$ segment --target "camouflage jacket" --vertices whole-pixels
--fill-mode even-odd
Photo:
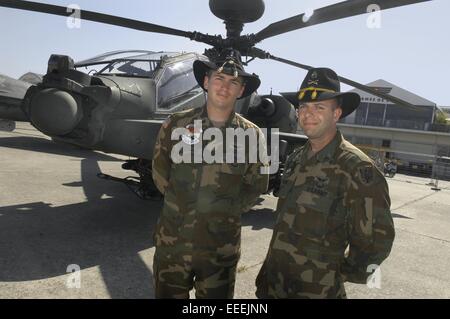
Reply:
[[[344,139],[338,130],[335,137],[326,147],[308,159],[309,142],[292,153],[287,160],[281,184],[277,209],[278,216],[266,261],[257,280],[258,289],[269,289],[265,293],[272,297],[289,298],[293,297],[332,298],[345,297],[344,281],[364,283],[373,270],[373,265],[380,265],[390,252],[394,237],[394,226],[390,211],[390,201],[388,187],[384,177],[365,154]]]
[[[193,124],[195,120],[201,120],[203,132],[213,126],[207,116],[206,107],[202,107],[171,115],[161,127],[155,146],[152,166],[153,174],[153,179],[160,192],[164,194],[164,206],[155,233],[155,245],[168,251],[185,253],[193,250],[211,252],[230,260],[238,258],[240,250],[241,213],[251,208],[259,196],[267,190],[268,184],[268,174],[260,174],[260,169],[266,165],[261,162],[232,164],[224,163],[175,163],[171,155],[173,149],[178,144],[193,141],[192,150],[196,145],[196,138],[202,140],[202,134],[186,136],[173,141],[170,134],[177,128],[185,128]],[[254,128],[254,132],[264,141],[262,151],[266,152],[264,136],[259,128],[239,115],[233,113],[223,128],[218,129],[223,133],[225,128]],[[213,142],[207,141],[202,141],[201,150]],[[223,145],[228,144],[224,138]]]

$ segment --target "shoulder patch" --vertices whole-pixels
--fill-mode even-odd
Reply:
[[[358,177],[361,183],[365,185],[371,185],[373,182],[375,177],[374,168],[374,167],[370,165],[366,165],[358,168]]]

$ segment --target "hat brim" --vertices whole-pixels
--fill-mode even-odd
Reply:
[[[217,66],[212,62],[208,61],[196,60],[193,64],[194,75],[200,87],[207,92],[207,91],[204,87],[204,79],[207,74],[210,70],[216,70]],[[247,73],[238,69],[238,75],[244,79],[245,84],[245,88],[241,98],[247,97],[257,90],[261,83],[259,77],[256,75]]]
[[[360,104],[361,98],[357,93],[351,92],[334,93],[328,92],[323,92],[314,100],[306,98],[301,100],[301,102],[316,102],[341,97],[342,99],[342,103],[341,107],[342,111],[341,119],[351,114]],[[280,93],[283,97],[296,107],[298,106],[299,102],[298,96],[299,92],[287,92],[283,93]]]

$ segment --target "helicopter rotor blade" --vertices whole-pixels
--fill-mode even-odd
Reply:
[[[384,10],[402,6],[414,4],[422,2],[433,1],[431,0],[387,0],[383,1],[365,0],[350,0],[323,7],[315,10],[311,17],[304,13],[271,24],[262,30],[255,34],[255,44],[265,39],[285,33],[314,25],[358,15],[373,12],[372,8],[375,10]]]
[[[388,94],[381,92],[374,88],[354,81],[338,75],[340,82],[341,82],[363,91],[384,99],[398,105],[404,106],[412,109],[421,111],[422,109],[406,101]],[[312,69],[314,67],[307,65],[298,63],[293,61],[278,57],[274,56],[267,52],[257,48],[253,48],[250,53],[254,57],[265,59],[269,59],[273,60],[306,70]]]
[[[84,10],[79,10],[79,19],[102,23],[148,32],[158,33],[177,36],[185,37],[199,42],[203,42],[209,44],[214,43],[215,37],[206,35],[196,32],[189,32],[171,28],[136,20]],[[23,10],[50,14],[68,17],[73,15],[73,8],[60,6],[29,1],[7,0],[0,0],[0,7],[4,7]]]

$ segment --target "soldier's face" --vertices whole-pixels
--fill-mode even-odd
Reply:
[[[338,105],[336,99],[322,101],[299,104],[298,113],[298,121],[306,136],[310,139],[317,139],[326,138],[334,134],[336,129],[336,124],[342,113],[342,109]]]
[[[223,108],[234,108],[235,101],[242,96],[245,86],[241,77],[236,78],[232,76],[222,73],[218,73],[214,71],[209,77],[205,76],[204,82],[204,86],[208,91],[208,104]]]

